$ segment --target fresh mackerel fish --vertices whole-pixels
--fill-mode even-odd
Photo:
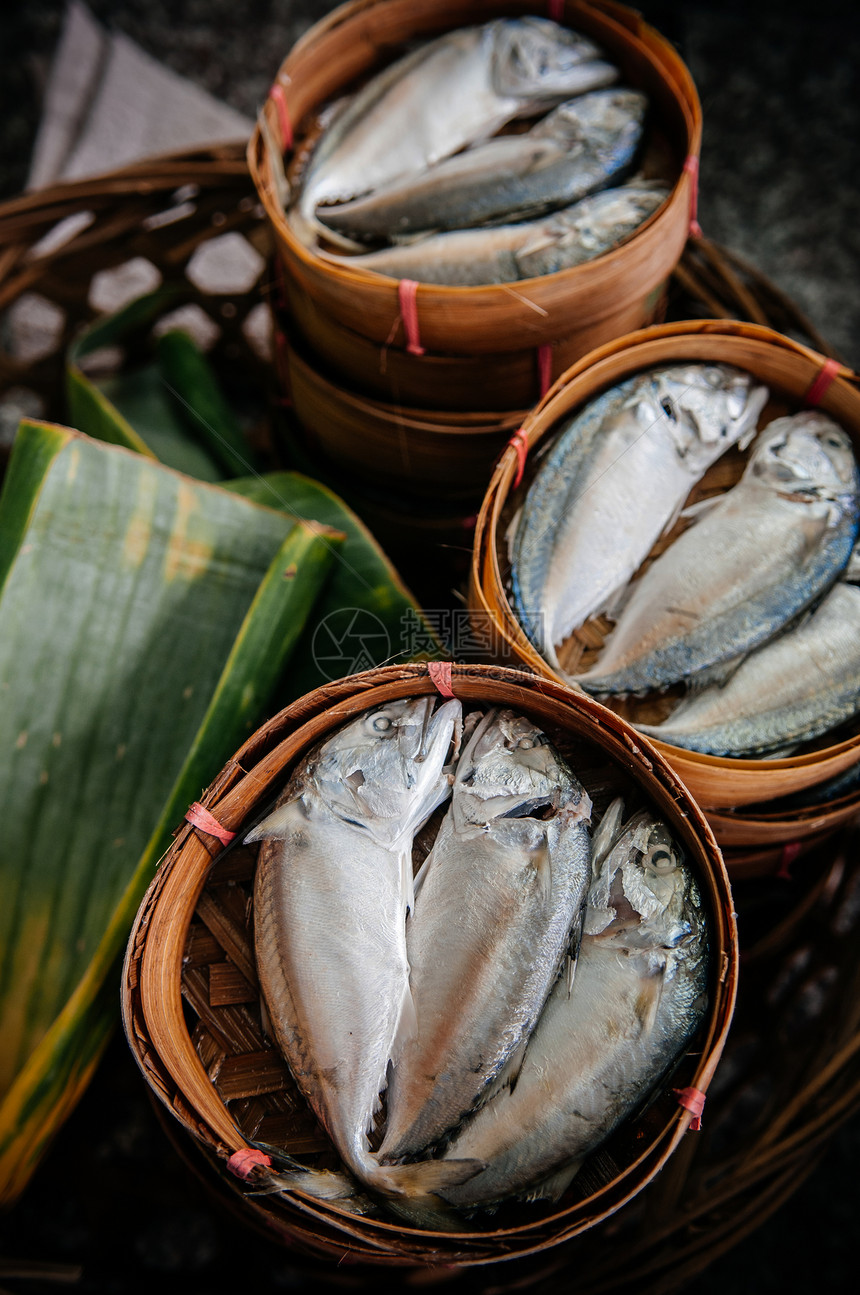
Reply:
[[[772,637],[834,582],[848,561],[856,537],[860,512],[860,477],[849,438],[831,418],[814,410],[774,420],[758,438],[741,481],[698,517],[634,584],[599,659],[591,670],[575,677],[582,687],[597,693],[627,693],[659,689],[738,658]]]
[[[633,816],[619,832],[607,853],[595,855],[583,936],[572,988],[563,975],[552,991],[518,1069],[465,1126],[446,1152],[449,1157],[483,1160],[487,1167],[459,1186],[443,1190],[444,1199],[463,1210],[492,1205],[510,1196],[558,1199],[588,1155],[643,1103],[679,1060],[699,1026],[706,1007],[708,963],[708,922],[698,887],[666,825],[644,811]]]
[[[360,90],[321,138],[305,175],[298,205],[299,221],[319,231],[314,212],[322,204],[348,201],[404,176],[421,174],[426,168],[477,140],[486,139],[514,118],[533,116],[575,95],[614,83],[619,74],[590,40],[547,19],[529,16],[458,29],[420,46],[379,73]]]
[[[590,617],[603,610],[627,584],[660,535],[674,522],[691,489],[728,447],[751,439],[769,393],[748,374],[731,366],[690,363],[644,371],[615,386],[587,404],[562,431],[542,463],[529,490],[514,531],[511,554],[511,577],[513,609],[535,646],[555,669],[561,671],[555,649]]]
[[[632,180],[625,185],[601,191],[538,220],[439,233],[348,258],[324,253],[325,260],[348,267],[371,271],[389,277],[450,286],[476,286],[512,282],[556,273],[603,255],[635,231],[667,199],[669,189],[658,183]]]
[[[388,1120],[380,1157],[395,1160],[430,1148],[475,1106],[509,1058],[527,1039],[567,953],[578,946],[590,869],[590,799],[541,731],[528,719],[503,709],[489,712],[480,722],[458,762],[451,803],[418,879],[415,910],[408,923],[407,942],[418,1031],[396,1060],[387,1094]]]
[[[749,655],[723,686],[712,686],[683,700],[663,724],[637,726],[642,732],[676,746],[713,755],[743,757],[769,754],[819,736],[847,721],[860,710],[860,587],[840,581],[830,590],[817,608],[797,625]]]
[[[400,1198],[433,1190],[439,1171],[433,1166],[382,1167],[369,1150],[368,1134],[390,1063],[415,1027],[405,940],[406,909],[413,901],[411,854],[414,833],[450,794],[450,780],[444,767],[461,717],[460,703],[452,699],[435,709],[432,698],[395,701],[358,717],[318,747],[294,773],[276,809],[245,839],[262,842],[255,884],[255,946],[261,987],[273,1032],[297,1082],[349,1170],[375,1192]],[[313,1172],[302,1175],[300,1187],[314,1194]],[[319,1194],[330,1195],[330,1185],[320,1181]]]
[[[462,229],[492,221],[527,219],[567,206],[608,185],[631,165],[641,140],[647,100],[639,91],[609,88],[583,95],[559,106],[525,134],[500,136],[433,165],[417,176],[408,177],[350,202],[319,210],[318,216],[328,227],[357,239],[385,239],[418,231]]]

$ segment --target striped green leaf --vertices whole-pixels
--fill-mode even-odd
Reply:
[[[4,828],[0,845],[0,1035],[0,1201],[19,1193],[47,1141],[82,1090],[117,1015],[116,967],[139,901],[181,815],[257,722],[331,567],[342,536],[314,525],[296,525],[283,513],[166,469],[151,458],[109,446],[56,426],[26,422],[19,433],[0,501],[0,743],[7,771],[0,790]]]

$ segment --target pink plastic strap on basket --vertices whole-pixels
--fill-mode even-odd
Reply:
[[[420,342],[420,335],[417,306],[417,296],[418,282],[410,279],[403,279],[399,281],[398,294],[401,315],[406,335],[408,353],[419,356],[424,355],[425,351]]]
[[[537,348],[538,368],[539,388],[541,399],[546,394],[552,384],[552,347],[548,343]]]
[[[683,165],[683,171],[689,174],[691,178],[690,214],[689,221],[689,236],[695,238],[702,238],[702,230],[697,218],[698,200],[699,160],[697,155],[692,154],[687,156]]]
[[[807,406],[817,406],[834,379],[838,375],[841,365],[834,359],[830,358],[825,361],[806,393],[804,401]]]
[[[703,1125],[701,1119],[707,1095],[696,1088],[688,1087],[681,1089],[672,1089],[677,1097],[679,1105],[690,1112],[693,1117],[689,1125],[690,1131],[699,1131]]]
[[[547,5],[547,13],[549,18],[556,22],[561,23],[564,16],[564,0],[548,0]]]
[[[455,694],[452,689],[452,662],[438,662],[430,661],[428,665],[428,673],[434,685],[440,694],[446,698],[453,698]]]
[[[285,92],[282,86],[276,82],[270,89],[269,96],[275,106],[278,118],[283,152],[285,153],[293,148],[294,137]]]
[[[194,802],[186,812],[185,819],[196,827],[219,839],[225,846],[233,840],[236,834],[223,826],[199,802]]]
[[[246,1147],[238,1150],[231,1155],[227,1162],[227,1169],[237,1177],[246,1181],[257,1166],[267,1168],[271,1166],[271,1160],[269,1156],[258,1150]]]
[[[780,867],[776,874],[777,879],[792,880],[791,869],[793,864],[801,852],[802,847],[800,842],[791,842],[784,845],[780,862]]]
[[[515,490],[520,484],[524,474],[528,452],[528,439],[527,434],[523,428],[519,428],[513,435],[508,443],[516,450],[518,464],[517,471],[513,484]]]

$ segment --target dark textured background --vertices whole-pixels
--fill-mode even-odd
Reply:
[[[699,87],[705,118],[699,217],[706,233],[751,259],[797,301],[848,362],[860,369],[860,200],[857,160],[860,114],[856,80],[860,57],[860,8],[850,0],[815,0],[802,8],[774,0],[673,3],[669,0],[642,0],[643,14],[679,47]],[[354,1269],[332,1274],[337,1284],[308,1276],[288,1255],[225,1218],[186,1172],[158,1126],[122,1040],[117,1038],[99,1075],[21,1204],[0,1225],[0,1254],[84,1266],[78,1290],[95,1293],[159,1291],[201,1295],[248,1290],[372,1289],[391,1284],[388,1275],[362,1280]],[[247,6],[237,0],[91,0],[94,14],[138,41],[148,52],[250,115],[254,113],[291,41],[313,16],[331,7],[322,0],[279,0]],[[860,1122],[839,1132],[820,1167],[774,1218],[689,1286],[700,1295],[716,1295],[727,1287],[742,1295],[774,1295],[812,1287],[832,1294],[853,1289]],[[8,5],[0,13],[0,198],[16,193],[23,185],[40,109],[40,96],[63,14],[61,0]],[[57,1290],[55,1286],[9,1278],[1,1283],[10,1290]],[[575,1273],[558,1279],[558,1292],[575,1292]],[[464,1291],[473,1281],[467,1274],[443,1289]]]

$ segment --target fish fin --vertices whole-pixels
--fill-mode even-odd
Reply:
[[[551,901],[552,893],[553,873],[551,857],[551,851],[545,838],[543,843],[530,854],[530,861],[534,869],[540,892],[541,899],[544,905],[548,905]]]
[[[662,996],[665,973],[665,964],[662,971],[647,978],[643,983],[634,1005],[635,1014],[640,1023],[640,1034],[646,1034],[652,1031],[656,1020]]]
[[[276,1036],[272,1027],[271,1020],[266,1003],[262,995],[259,996],[259,1006],[261,1022],[261,1026],[264,1034],[271,1040],[275,1040]]]
[[[388,1196],[413,1199],[429,1195],[435,1195],[469,1180],[488,1167],[485,1161],[477,1159],[440,1159],[423,1161],[402,1165],[380,1165],[368,1180],[368,1185]]]
[[[725,497],[721,494],[716,494],[698,500],[684,507],[677,513],[676,517],[688,520],[698,520],[707,513]]]
[[[569,954],[565,961],[563,972],[566,980],[567,991],[569,997],[572,991],[576,968],[578,960],[578,944],[576,953]]]
[[[418,1023],[414,1000],[410,987],[407,984],[402,999],[391,1048],[391,1064],[395,1066],[405,1046],[418,1035]]]
[[[579,1171],[584,1161],[584,1157],[580,1157],[533,1186],[528,1192],[522,1195],[522,1199],[529,1201],[537,1201],[543,1199],[557,1201],[567,1189],[573,1179]]]
[[[743,653],[725,661],[719,662],[697,672],[691,679],[688,686],[688,695],[694,695],[713,687],[722,687],[735,672],[745,659],[747,654]]]
[[[592,839],[592,876],[597,876],[601,865],[620,835],[624,810],[624,803],[622,797],[616,797],[607,808],[600,820],[594,832]]]
[[[258,823],[244,838],[244,843],[248,844],[267,839],[285,839],[289,836],[296,817],[296,807],[302,802],[299,797],[280,806]]]

